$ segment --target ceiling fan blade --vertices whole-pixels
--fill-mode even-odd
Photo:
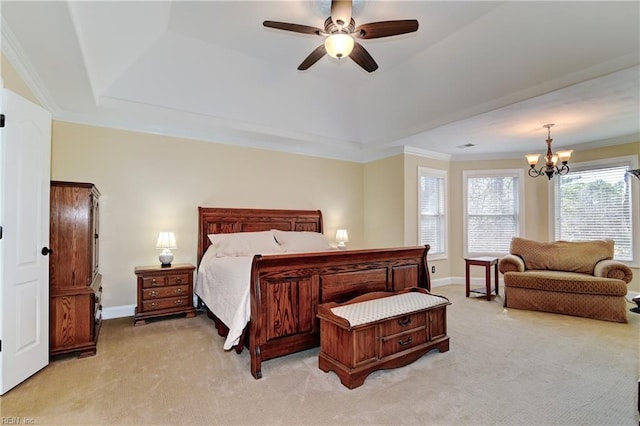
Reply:
[[[331,5],[331,18],[334,24],[340,27],[344,27],[348,26],[351,21],[352,15],[352,0],[332,0]]]
[[[353,36],[362,39],[369,39],[385,37],[409,33],[417,31],[418,27],[418,20],[395,20],[393,21],[385,21],[363,24],[357,27]]]
[[[362,45],[355,41],[354,46],[352,51],[349,56],[351,59],[368,72],[370,73],[378,69],[378,65],[372,57],[368,52]]]
[[[321,29],[314,27],[303,25],[288,23],[272,21],[264,21],[263,26],[271,28],[300,33],[307,34],[320,35]]]
[[[324,43],[319,46],[298,66],[298,70],[306,70],[314,64],[326,54],[326,49],[325,49]]]

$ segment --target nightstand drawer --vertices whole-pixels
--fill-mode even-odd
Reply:
[[[177,274],[175,275],[170,275],[168,276],[164,275],[146,276],[142,278],[143,288],[152,288],[157,287],[178,285],[191,283],[191,276],[188,274]]]
[[[189,285],[173,286],[167,286],[155,288],[148,288],[143,290],[143,300],[156,299],[178,296],[189,295]]]
[[[143,307],[145,312],[148,311],[170,309],[180,309],[189,306],[189,297],[179,297],[177,298],[158,299],[151,301],[143,301]]]
[[[150,288],[154,287],[165,286],[166,284],[166,277],[162,276],[149,276],[147,277],[143,277],[142,280],[142,284],[143,288]]]
[[[167,285],[172,285],[170,286],[177,285],[187,284],[191,283],[192,278],[192,274],[178,274],[180,275],[175,275],[167,276]]]

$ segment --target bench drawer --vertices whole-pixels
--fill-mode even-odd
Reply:
[[[381,324],[381,336],[387,336],[404,332],[419,327],[424,327],[426,324],[426,312],[418,312],[420,313],[415,313],[388,320]]]
[[[424,326],[408,332],[385,337],[381,337],[381,348],[380,359],[412,348],[427,342],[427,330]]]

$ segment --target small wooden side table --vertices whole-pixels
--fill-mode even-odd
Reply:
[[[495,295],[499,295],[498,274],[498,257],[476,257],[474,258],[465,258],[466,268],[466,297],[469,297],[471,292],[478,293],[486,296],[486,299],[490,301],[492,293],[491,288],[491,267],[494,266]],[[481,266],[485,267],[485,288],[470,289],[470,266]]]

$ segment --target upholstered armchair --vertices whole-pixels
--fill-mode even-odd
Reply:
[[[627,285],[633,277],[632,270],[623,263],[613,260],[614,241],[610,240],[600,240],[580,242],[557,241],[553,242],[539,242],[516,237],[512,239],[510,253],[499,260],[499,271],[504,274],[505,290],[504,307],[550,312],[618,322],[626,322],[626,303]]]

